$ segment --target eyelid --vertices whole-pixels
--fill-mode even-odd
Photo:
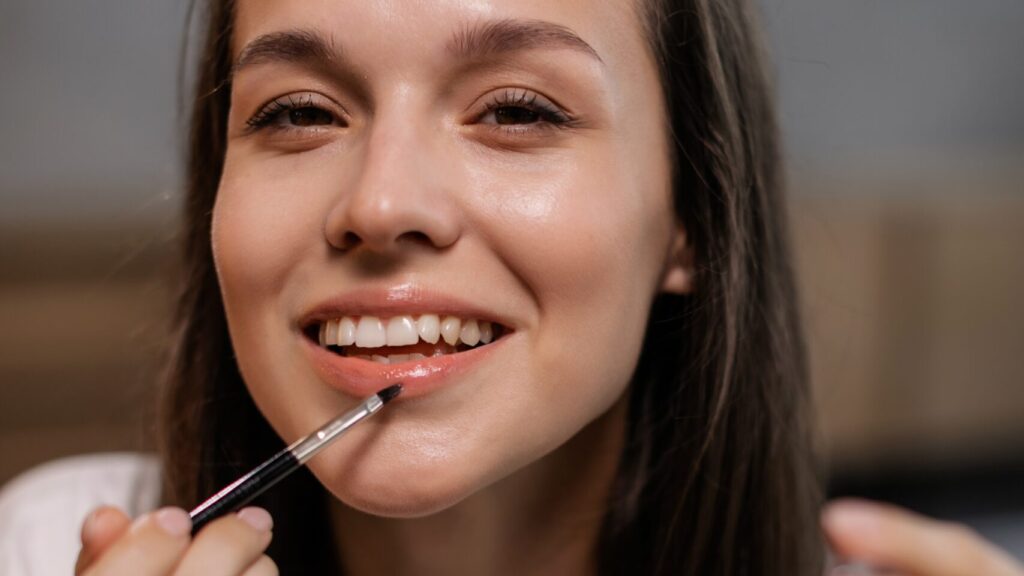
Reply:
[[[298,91],[278,96],[263,103],[252,116],[245,121],[245,134],[251,134],[265,128],[275,128],[279,130],[310,130],[308,128],[273,126],[274,120],[284,113],[298,108],[318,108],[334,116],[336,120],[343,123],[347,123],[347,114],[342,106],[331,98],[315,91]]]
[[[484,111],[475,116],[475,121],[479,122],[483,117],[497,109],[505,107],[516,107],[529,109],[540,115],[542,121],[537,123],[503,126],[521,126],[515,130],[520,133],[543,128],[566,127],[575,125],[578,120],[574,115],[552,99],[532,89],[516,86],[510,86],[487,93],[487,100],[484,105]],[[538,126],[533,129],[526,129],[525,126]]]

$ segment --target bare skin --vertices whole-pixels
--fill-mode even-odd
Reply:
[[[134,522],[118,509],[111,507],[101,507],[91,513],[84,523],[81,531],[82,549],[75,567],[75,574],[87,576],[114,575],[180,575],[193,574],[216,575],[272,576],[278,573],[276,565],[263,552],[272,539],[272,519],[264,509],[248,508],[210,523],[194,539],[189,536],[191,524],[186,511],[176,508],[164,508],[139,517]]]
[[[656,293],[692,291],[692,247],[672,213],[664,110],[657,72],[630,1],[489,0],[400,3],[389,0],[239,0],[232,49],[236,62],[225,165],[213,217],[213,248],[232,341],[243,377],[256,404],[282,438],[300,437],[353,401],[311,370],[297,321],[316,302],[360,288],[400,297],[414,287],[440,291],[505,318],[516,330],[487,360],[428,394],[395,404],[311,462],[313,474],[336,498],[331,511],[341,561],[350,575],[593,574],[595,548],[604,503],[622,446],[626,390],[639,355],[647,313]],[[192,541],[178,511],[161,511],[170,531],[149,515],[134,530],[121,512],[105,508],[83,527],[83,548],[77,574],[184,574],[201,565],[203,574],[274,574],[277,568],[262,554],[271,537],[265,513],[253,510],[211,523]],[[452,35],[474,23],[508,20],[559,25],[586,43],[523,44],[508,52],[459,59],[450,48]],[[906,538],[879,557],[920,576],[967,576],[968,572],[921,572],[913,542],[945,533],[935,525],[890,515],[885,525]],[[320,40],[327,57],[295,56],[303,51],[252,50],[253,43],[300,31]],[[872,560],[871,535],[825,523],[843,549]],[[994,552],[965,537],[951,539],[942,554],[994,560]],[[572,114],[577,122],[559,128],[527,106],[540,101]]]
[[[887,574],[915,576],[967,576],[972,575],[1003,576],[1019,576],[1024,574],[1024,568],[1016,560],[963,525],[935,520],[889,505],[854,499],[846,499],[832,502],[823,512],[822,521],[825,532],[835,552],[841,557],[884,568]]]

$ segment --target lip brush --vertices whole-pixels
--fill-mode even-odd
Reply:
[[[402,390],[402,384],[398,383],[385,388],[370,396],[351,410],[332,419],[312,433],[296,441],[246,474],[229,484],[188,513],[192,520],[192,535],[196,534],[205,524],[222,515],[236,511],[306,463],[312,457],[339,437],[354,425],[379,411],[385,404],[399,395]]]

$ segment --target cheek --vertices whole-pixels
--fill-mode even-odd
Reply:
[[[237,300],[259,299],[275,293],[280,289],[303,246],[309,242],[310,230],[316,230],[318,225],[314,211],[302,208],[310,204],[296,201],[304,191],[295,189],[295,178],[276,178],[271,174],[254,170],[233,170],[230,161],[226,166],[213,212],[211,240],[215,262],[222,287],[232,298],[225,298],[227,307]]]
[[[297,276],[305,274],[301,255],[309,253],[320,221],[316,217],[315,202],[295,202],[304,191],[296,189],[295,178],[277,177],[270,171],[253,164],[240,169],[232,164],[229,157],[213,211],[211,235],[212,249],[233,348],[239,369],[256,402],[275,425],[285,424],[285,432],[296,433],[309,424],[292,422],[287,403],[279,401],[273,383],[292,378],[283,372],[290,363],[286,327],[290,290]]]
[[[474,213],[479,220],[474,227],[491,233],[488,240],[511,267],[521,273],[537,294],[541,306],[576,302],[582,297],[597,296],[616,297],[623,293],[630,293],[644,307],[651,293],[637,294],[635,290],[641,287],[650,292],[652,278],[660,272],[670,222],[668,196],[655,171],[649,177],[629,167],[623,157],[613,157],[609,151],[599,150],[592,153],[565,153],[523,163],[506,170],[473,173],[471,189],[476,192]]]
[[[562,382],[541,391],[555,405],[577,407],[577,418],[594,417],[609,407],[625,390],[638,358],[649,308],[661,271],[671,223],[668,191],[657,164],[637,162],[631,167],[629,157],[604,148],[589,154],[571,153],[546,158],[514,172],[478,174],[473,189],[485,191],[475,212],[491,223],[478,228],[494,230],[490,243],[530,290],[539,308],[539,329],[532,332],[533,364],[538,382]]]
[[[211,237],[214,258],[229,320],[240,325],[270,311],[270,307],[276,305],[282,315],[288,313],[283,307],[290,296],[289,287],[309,276],[308,261],[329,247],[322,241],[326,198],[332,189],[330,183],[337,181],[334,172],[323,169],[317,157],[281,157],[258,161],[246,158],[254,154],[244,149],[233,153],[230,145],[213,213]],[[274,320],[283,321],[281,315]]]

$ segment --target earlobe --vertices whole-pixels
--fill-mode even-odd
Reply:
[[[661,291],[666,293],[679,294],[688,294],[694,291],[694,275],[695,271],[694,260],[694,248],[688,241],[685,230],[681,224],[676,224],[668,253],[662,278]]]

